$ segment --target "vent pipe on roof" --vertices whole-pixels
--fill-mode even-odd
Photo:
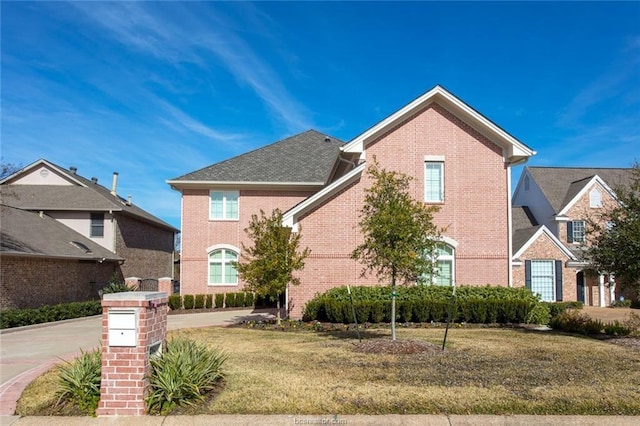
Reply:
[[[118,179],[118,172],[113,172],[113,178],[112,183],[111,194],[115,196],[116,194],[117,185]]]
[[[127,205],[131,205],[132,203],[132,197],[130,194],[128,197]]]
[[[75,175],[77,172],[77,167],[73,166],[71,166],[70,169],[71,173]]]
[[[327,142],[331,142],[331,138],[327,136],[325,136],[324,141]]]
[[[92,177],[91,180],[94,184],[97,184],[98,182],[98,178],[96,177]]]

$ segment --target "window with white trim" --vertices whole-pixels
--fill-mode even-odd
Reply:
[[[602,195],[600,191],[596,188],[594,188],[590,191],[589,195],[590,201],[590,207],[593,208],[601,208],[602,206]]]
[[[455,267],[455,251],[454,247],[444,243],[437,244],[436,253],[434,274],[427,274],[422,281],[427,284],[430,284],[442,286],[452,286],[455,281],[454,279]]]
[[[214,250],[209,253],[208,284],[211,285],[237,285],[237,271],[234,262],[237,262],[238,258],[238,253],[227,248]]]
[[[90,237],[104,237],[104,213],[90,213]]]
[[[568,243],[584,243],[586,238],[585,221],[579,220],[574,221],[567,222],[567,239]]]
[[[214,220],[238,220],[239,204],[239,191],[210,191],[210,210],[209,219]]]
[[[425,192],[425,202],[444,202],[444,161],[425,161],[425,180],[424,184]]]
[[[554,260],[531,260],[531,289],[532,293],[541,295],[541,301],[553,302],[556,300]]]

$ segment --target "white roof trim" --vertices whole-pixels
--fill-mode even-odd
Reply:
[[[561,211],[557,213],[557,216],[565,216],[568,210],[580,199],[587,193],[587,191],[592,189],[595,183],[599,183],[614,199],[618,199],[614,191],[597,175],[595,175],[581,190],[572,200],[563,207]]]
[[[549,237],[554,244],[571,260],[576,261],[578,260],[572,252],[562,244],[558,238],[554,236],[552,232],[543,224],[516,253],[511,258],[515,260],[519,258],[530,246],[540,235],[545,234]]]
[[[536,152],[532,150],[453,95],[438,85],[418,98],[358,136],[350,142],[342,147],[342,151],[355,153],[364,151],[367,143],[381,135],[400,121],[435,102],[443,106],[456,115],[464,117],[465,122],[505,150],[505,157],[510,161],[520,161],[536,154]]]
[[[340,178],[320,191],[319,191],[283,214],[283,226],[292,227],[293,229],[296,222],[296,216],[323,202],[327,198],[335,192],[340,190],[360,176],[365,167],[366,163],[362,163],[351,171]]]
[[[72,177],[74,175],[69,171],[56,166],[44,159],[39,159],[33,163],[23,168],[1,180],[0,179],[0,184],[3,184],[21,175],[22,175],[39,166],[44,165],[50,168],[72,182],[76,183],[78,185],[84,187],[88,187],[80,181]]]

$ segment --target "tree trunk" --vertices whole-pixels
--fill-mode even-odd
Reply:
[[[281,315],[280,298],[280,294],[278,294],[277,297],[277,325],[280,326],[281,324]]]
[[[391,317],[392,339],[394,342],[396,339],[396,320],[395,322],[396,314],[396,271],[394,267],[392,270],[392,294]]]

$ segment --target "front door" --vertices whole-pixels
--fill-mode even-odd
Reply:
[[[577,284],[577,301],[582,302],[586,304],[585,293],[585,285],[584,272],[581,271],[576,274]]]

